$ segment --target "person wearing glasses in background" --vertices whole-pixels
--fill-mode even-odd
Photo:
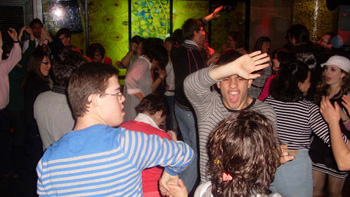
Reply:
[[[54,61],[51,69],[52,71],[52,77],[54,84],[52,90],[47,91],[40,94],[36,99],[34,105],[34,115],[39,129],[40,135],[43,145],[43,150],[47,149],[50,145],[58,140],[65,134],[73,128],[74,124],[74,120],[68,103],[67,94],[67,87],[69,78],[72,72],[80,66],[84,62],[84,58],[79,52],[71,50],[70,48],[67,48],[62,51],[61,55],[57,57]]]

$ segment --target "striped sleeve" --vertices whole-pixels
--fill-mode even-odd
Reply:
[[[212,114],[215,109],[215,103],[214,105],[213,94],[217,93],[215,92],[211,92],[210,87],[216,83],[217,81],[213,79],[209,76],[209,73],[212,68],[213,67],[207,67],[209,68],[204,68],[198,71],[193,73],[187,77],[186,78],[184,82],[184,91],[188,99],[195,110],[197,117],[202,120],[207,118]]]
[[[318,106],[314,104],[310,104],[309,111],[309,124],[313,133],[314,133],[326,143],[329,144],[330,140],[329,139],[329,132],[328,134],[329,129],[326,122],[323,119],[319,111],[319,107]]]
[[[178,141],[171,141],[167,139],[163,139],[156,135],[148,135],[144,133],[140,132],[136,132],[125,130],[124,131],[121,136],[120,143],[125,155],[127,156],[129,161],[139,169],[141,170],[159,165],[165,167],[165,170],[171,175],[176,175],[186,169],[187,167],[193,159],[194,154],[192,149],[186,143]]]

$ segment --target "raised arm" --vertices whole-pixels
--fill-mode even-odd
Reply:
[[[322,115],[328,124],[329,125],[331,140],[331,146],[333,150],[333,153],[337,163],[339,169],[342,170],[350,170],[350,151],[348,147],[346,145],[342,137],[342,135],[339,123],[340,117],[340,109],[339,105],[335,102],[333,107],[328,98],[324,97],[323,97],[321,101],[321,105],[320,110]]]
[[[2,70],[3,68],[5,72],[8,73],[13,69],[20,60],[22,56],[21,55],[21,49],[19,44],[16,30],[12,28],[9,28],[8,33],[14,42],[14,45],[11,51],[9,56],[6,60],[2,60],[1,63]]]
[[[227,64],[222,65],[216,67],[211,70],[209,74],[212,79],[217,80],[221,80],[227,77],[234,75],[238,75],[243,78],[248,79],[254,79],[260,76],[260,74],[251,74],[254,72],[265,68],[269,66],[269,62],[268,61],[270,60],[267,54],[266,53],[262,54],[261,54],[260,50],[252,53],[244,55],[233,61]]]
[[[220,6],[214,10],[215,11],[205,17],[204,20],[208,22],[213,19],[216,18],[217,18],[221,15],[219,14],[220,12],[223,8],[222,4],[221,6]]]

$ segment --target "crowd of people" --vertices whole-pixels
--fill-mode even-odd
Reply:
[[[189,19],[166,40],[134,36],[130,41],[129,51],[121,61],[113,63],[100,43],[90,44],[84,56],[82,50],[71,44],[71,32],[66,28],[61,28],[53,37],[38,18],[18,31],[10,27],[8,33],[12,41],[3,43],[0,31],[0,51],[2,56],[0,62],[0,128],[1,180],[17,180],[21,182],[13,193],[16,196],[185,196],[342,196],[342,189],[350,167],[350,147],[348,140],[350,133],[350,54],[342,50],[335,33],[326,32],[317,43],[310,42],[308,28],[299,24],[291,26],[286,33],[287,43],[269,54],[272,40],[265,36],[258,38],[252,50],[245,49],[243,33],[237,30],[228,32],[227,44],[222,47],[222,51],[216,51],[210,47],[205,26],[213,19],[218,18],[223,7],[221,6],[202,19]],[[121,86],[118,68],[126,68],[125,85]],[[22,40],[24,34],[29,34],[29,40]]]

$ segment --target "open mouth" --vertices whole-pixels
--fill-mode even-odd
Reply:
[[[231,92],[228,93],[228,98],[231,103],[235,103],[238,102],[239,98],[239,92],[235,91]]]

